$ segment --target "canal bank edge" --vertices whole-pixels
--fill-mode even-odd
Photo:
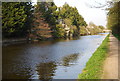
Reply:
[[[86,64],[86,66],[83,70],[81,74],[78,75],[78,79],[101,79],[101,78],[103,71],[103,67],[104,61],[107,55],[109,46],[108,47],[109,37],[111,35],[108,34],[105,39],[104,39],[102,43],[93,54],[92,56]]]

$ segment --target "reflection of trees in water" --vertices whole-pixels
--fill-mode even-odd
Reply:
[[[52,75],[53,77],[56,69],[56,65],[55,62],[49,62],[47,63],[41,63],[37,66],[37,70],[39,77],[40,80],[48,80],[52,79]]]
[[[63,64],[62,65],[64,66],[68,66],[73,64],[69,64],[75,62],[78,58],[79,53],[74,53],[76,54],[73,54],[63,57],[62,62],[63,60]]]
[[[34,74],[31,72],[31,68],[15,69],[14,67],[14,70],[12,70],[13,68],[10,67],[10,69],[4,70],[2,73],[2,78],[5,79],[28,79]]]

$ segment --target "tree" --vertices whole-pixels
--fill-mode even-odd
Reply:
[[[26,35],[27,34],[27,30],[30,29],[31,25],[30,26],[32,19],[32,6],[31,2],[3,2],[2,5],[2,32],[4,37],[21,37]]]
[[[79,36],[80,34],[80,26],[87,26],[86,21],[85,23],[84,19],[79,13],[76,7],[73,7],[69,6],[66,2],[63,6],[58,8],[58,19],[64,19],[62,20],[69,19],[70,19],[71,23],[71,25],[75,25],[71,27],[77,26],[76,27],[78,28],[76,30],[72,30],[74,31],[73,36]],[[73,27],[72,29],[74,29]]]
[[[55,38],[63,38],[65,35],[65,31],[63,26],[61,25],[63,24],[57,24],[55,29],[54,33],[53,33]]]
[[[108,29],[111,29],[113,34],[116,34],[120,36],[120,17],[119,17],[120,16],[120,9],[119,8],[120,8],[120,1],[119,0],[110,0],[106,2],[106,4],[99,3],[97,2],[98,5],[96,6],[89,5],[91,8],[104,8],[104,6],[106,11],[107,11],[107,27]],[[105,6],[107,6],[105,7]],[[107,7],[107,8],[106,8]]]
[[[120,16],[119,18],[120,14],[120,8],[119,10],[120,6],[120,2],[112,2],[114,3],[110,6],[111,7],[106,10],[108,10],[107,21],[108,19],[107,26],[110,30],[111,29],[113,34],[118,34],[120,37]]]
[[[37,5],[35,5],[34,13],[33,24],[32,23],[33,28],[31,30],[31,34],[29,35],[31,39],[36,40],[36,39],[39,40],[45,40],[51,38],[52,38],[52,36],[51,31],[52,33],[51,28],[52,28],[50,24],[49,24],[47,20],[48,18],[46,20],[46,14],[49,9],[48,8],[49,4],[45,2],[37,2]]]
[[[104,26],[100,25],[98,26],[101,30],[105,29]]]
[[[55,2],[39,2],[38,1],[37,6],[39,6],[39,9],[38,10],[42,12],[42,14],[45,19],[49,24],[54,26],[55,24],[56,26],[56,12],[57,6],[53,3]]]

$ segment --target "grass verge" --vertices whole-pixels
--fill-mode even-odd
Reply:
[[[102,43],[93,54],[92,56],[86,64],[86,67],[84,68],[82,73],[78,75],[78,79],[101,79],[102,72],[103,70],[102,71],[103,66],[103,63],[106,57],[106,55],[108,51],[108,47],[109,35],[103,40],[103,42]]]

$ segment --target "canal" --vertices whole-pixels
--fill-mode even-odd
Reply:
[[[3,75],[3,79],[41,79],[39,80],[48,79],[77,79],[79,73],[81,73],[84,68],[86,64],[86,63],[92,55],[102,42],[105,38],[108,33],[100,33],[102,34],[95,35],[81,36],[79,39],[69,40],[68,39],[64,40],[45,41],[43,41],[36,43],[27,43],[17,44],[5,46],[2,47],[2,53],[3,61],[2,59],[3,65],[2,73]]]

